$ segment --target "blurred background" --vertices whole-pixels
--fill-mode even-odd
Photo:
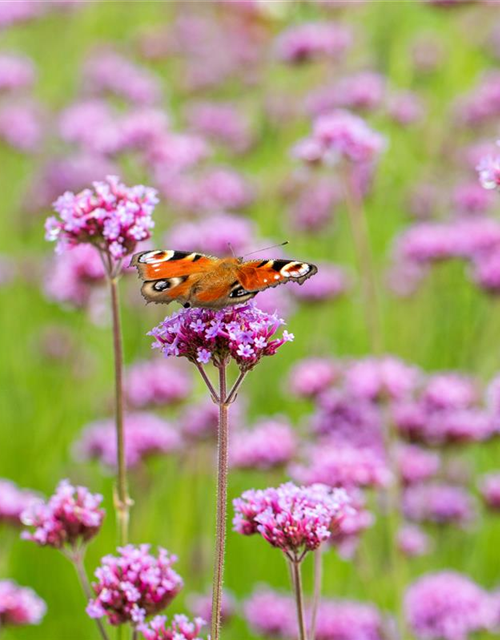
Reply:
[[[160,190],[151,247],[224,254],[230,241],[237,255],[289,240],[287,248],[264,251],[266,258],[285,256],[319,264],[319,274],[304,285],[272,289],[256,299],[259,307],[282,316],[296,339],[250,374],[232,411],[233,455],[229,495],[294,479],[304,481],[304,465],[316,478],[314,446],[344,429],[363,433],[371,428],[366,414],[351,420],[332,388],[345,400],[348,368],[371,353],[360,281],[360,262],[351,233],[342,170],[331,158],[312,162],[299,147],[321,116],[343,108],[359,116],[385,141],[376,157],[349,165],[367,223],[379,303],[383,351],[419,369],[413,393],[430,396],[436,373],[454,371],[434,393],[448,398],[451,415],[438,414],[454,425],[438,438],[413,433],[406,419],[396,425],[401,439],[416,440],[431,469],[421,483],[458,488],[457,509],[443,515],[452,498],[437,497],[437,507],[406,507],[405,516],[418,525],[425,550],[404,560],[404,584],[431,570],[457,569],[493,594],[498,584],[499,497],[485,496],[483,476],[499,467],[497,386],[491,384],[499,368],[500,283],[498,195],[481,187],[475,167],[484,156],[495,154],[500,112],[500,23],[494,3],[458,2],[235,2],[89,2],[83,1],[0,2],[0,421],[0,477],[47,497],[63,477],[102,493],[108,514],[103,531],[89,548],[86,562],[90,573],[116,547],[112,498],[113,473],[106,420],[112,418],[113,366],[107,294],[100,263],[89,246],[58,256],[44,239],[44,223],[54,200],[67,190],[78,191],[109,175],[119,175],[126,184],[145,184]],[[163,362],[146,335],[172,308],[144,305],[135,273],[126,273],[120,281],[130,429],[137,431],[131,449],[132,541],[163,545],[177,555],[186,587],[169,609],[193,613],[193,594],[209,593],[214,522],[214,415],[206,390],[194,369],[181,361]],[[70,564],[59,553],[19,540],[19,519],[1,512],[14,488],[6,483],[0,491],[0,577],[33,588],[49,607],[42,624],[3,630],[5,640],[88,640],[96,635]],[[393,611],[400,596],[386,570],[388,543],[376,480],[364,482],[366,509],[374,516],[350,548],[325,554],[324,595],[372,603],[383,614]],[[224,633],[227,640],[268,637],[247,622],[242,603],[261,583],[286,592],[289,577],[280,553],[260,539],[229,534],[225,585],[237,604]],[[375,367],[367,373],[368,387],[376,383],[385,374]],[[306,590],[311,590],[311,558],[303,565]]]

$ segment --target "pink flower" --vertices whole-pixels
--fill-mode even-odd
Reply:
[[[188,124],[195,132],[227,147],[235,153],[241,153],[246,151],[252,142],[252,136],[248,120],[235,106],[227,102],[198,102],[188,106],[187,115]]]
[[[60,550],[66,546],[76,547],[86,543],[94,537],[100,530],[105,513],[99,506],[103,499],[101,495],[91,493],[84,487],[71,485],[68,480],[63,480],[58,485],[55,493],[46,503],[39,501],[27,507],[21,515],[21,521],[25,526],[34,528],[34,532],[26,531],[22,534],[23,539],[32,541],[41,546],[49,546]]]
[[[172,624],[167,627],[167,618],[164,616],[157,616],[148,624],[144,624],[140,625],[139,630],[142,634],[145,640],[203,640],[200,636],[201,629],[205,625],[203,618],[195,618],[192,623],[185,615],[175,615],[172,620]]]
[[[171,567],[178,559],[163,548],[158,548],[158,556],[151,555],[148,543],[137,546],[131,545],[119,547],[117,556],[108,555],[102,558],[102,565],[94,572],[98,582],[91,584],[96,597],[89,602],[87,612],[90,617],[99,618],[106,617],[111,625],[117,625],[129,622],[136,625],[144,622],[147,616],[159,613],[170,603],[183,587],[183,580]]]
[[[292,394],[304,398],[314,398],[328,388],[340,375],[339,367],[335,362],[328,358],[316,358],[306,358],[300,361],[291,369],[288,379],[288,385]]]
[[[331,22],[313,22],[290,27],[279,35],[275,43],[276,56],[280,61],[292,64],[307,62],[320,58],[338,58],[350,47],[352,39],[350,31],[344,26]]]
[[[31,87],[35,79],[35,70],[33,62],[29,57],[5,53],[0,56],[0,91],[9,91]]]
[[[494,202],[491,192],[486,190],[475,182],[470,183],[466,182],[455,187],[452,197],[453,203],[458,213],[466,215],[477,215],[487,213],[492,206]]]
[[[123,133],[120,126],[120,120],[117,112],[106,101],[95,98],[96,99],[88,99],[72,104],[64,109],[59,116],[59,132],[61,137],[65,142],[78,145],[84,153],[109,155],[117,153],[123,146]]]
[[[309,233],[316,233],[321,231],[328,226],[334,217],[335,210],[341,198],[341,193],[338,185],[332,183],[330,179],[311,184],[308,183],[293,200],[290,210],[290,216],[295,227],[300,231],[305,231]]]
[[[377,109],[382,103],[386,89],[386,79],[378,73],[367,71],[363,71],[341,79],[333,85],[318,89],[306,98],[306,109],[314,116],[318,116],[339,108],[368,111]]]
[[[168,422],[150,413],[142,412],[136,412],[125,416],[125,454],[128,469],[139,466],[142,461],[153,455],[165,455],[179,450],[181,446],[181,438]],[[112,468],[116,465],[116,439],[114,421],[110,419],[93,422],[87,426],[79,440],[75,445],[75,451],[78,459],[96,459],[106,466]]]
[[[428,379],[423,395],[423,399],[426,405],[433,409],[465,409],[471,407],[477,398],[477,393],[474,381],[467,377],[456,373],[451,372],[436,374]]]
[[[124,386],[127,399],[131,406],[135,408],[143,408],[149,406],[163,406],[177,403],[185,399],[191,391],[191,378],[183,368],[162,360],[155,359],[150,361],[139,361],[127,368]]]
[[[441,465],[439,454],[422,448],[415,445],[401,445],[398,450],[397,461],[400,475],[404,484],[411,485],[423,482],[436,475]]]
[[[401,551],[408,557],[415,557],[422,556],[428,553],[430,544],[430,540],[428,535],[418,527],[410,524],[406,524],[399,530],[397,538],[397,543]]]
[[[230,254],[229,245],[233,247],[234,252],[238,255],[248,249],[254,234],[254,227],[252,222],[245,218],[229,214],[219,214],[210,216],[196,222],[182,222],[171,228],[167,238],[169,246],[176,246],[178,250],[198,250],[210,254],[222,256]]]
[[[229,358],[233,358],[241,371],[247,371],[255,367],[262,357],[274,355],[281,346],[293,339],[293,335],[284,330],[282,338],[274,337],[278,329],[286,323],[277,316],[264,313],[251,303],[216,311],[200,308],[186,309],[166,317],[164,321],[149,333],[156,340],[152,347],[161,349],[166,357],[185,357],[195,364],[206,361],[205,351],[209,352],[212,361],[216,367]]]
[[[0,625],[2,628],[12,626],[17,626],[39,624],[44,616],[47,608],[45,602],[31,589],[26,587],[22,587],[10,580],[0,580]]]
[[[236,431],[233,436],[230,452],[230,465],[235,468],[267,470],[278,467],[282,467],[291,461],[297,449],[297,438],[292,428],[288,423],[278,419],[261,421],[249,431]]]
[[[500,473],[489,473],[481,478],[479,486],[481,495],[486,506],[493,511],[500,511]]]
[[[320,604],[317,621],[316,640],[382,640],[386,637],[382,615],[373,604],[346,600],[323,600]]]
[[[408,91],[395,93],[390,97],[387,108],[389,117],[395,122],[403,126],[407,126],[422,120],[425,115],[425,109],[419,97],[414,93]]]
[[[193,594],[188,597],[189,610],[194,613],[197,617],[210,622],[212,613],[211,610],[211,594]],[[229,621],[235,614],[237,604],[233,595],[227,591],[225,589],[222,596],[221,613],[222,623]]]
[[[42,121],[42,114],[40,106],[35,103],[24,102],[24,103],[17,102],[15,103],[7,103],[0,108],[0,139],[12,147],[24,153],[32,153],[38,151],[40,145],[44,134],[44,129]]]
[[[443,571],[426,575],[420,578],[408,588],[405,598],[405,608],[408,621],[415,635],[422,640],[466,640],[475,632],[488,630],[492,628],[494,621],[494,606],[491,596],[466,576],[452,571]]]
[[[375,521],[374,515],[366,509],[366,502],[361,490],[350,490],[348,495],[352,509],[349,510],[340,521],[337,527],[333,532],[329,542],[336,548],[340,557],[344,559],[353,559],[362,533],[373,525]]]
[[[313,485],[309,487],[298,487],[291,483],[286,483],[276,489],[252,490],[244,492],[241,497],[233,501],[235,512],[233,523],[235,531],[244,535],[250,535],[258,533],[273,546],[282,550],[287,556],[295,561],[300,561],[308,551],[316,550],[323,542],[329,539],[346,513],[351,509],[348,495],[341,489],[330,489],[323,485]]]
[[[29,490],[19,488],[16,484],[9,480],[5,479],[0,479],[0,523],[6,523],[14,525],[21,525],[21,514],[34,503],[39,501],[39,497],[33,492]]]
[[[134,251],[138,242],[148,239],[151,235],[150,231],[153,226],[152,213],[158,201],[155,190],[144,186],[125,187],[115,176],[108,176],[105,182],[94,182],[93,190],[87,189],[77,194],[68,191],[54,203],[54,208],[59,217],[53,216],[46,221],[46,238],[51,241],[57,241],[57,252],[63,252],[66,248],[83,243],[92,244],[115,260],[119,260]]]
[[[307,281],[302,285],[294,283],[291,290],[295,297],[304,302],[319,302],[335,300],[345,293],[349,287],[349,279],[343,269],[331,263],[324,263],[319,265],[318,272],[314,278]]]
[[[475,505],[470,495],[463,488],[458,486],[433,483],[411,486],[405,490],[403,498],[403,510],[406,518],[419,522],[429,522],[439,524],[451,524],[464,525],[472,521],[475,516]]]
[[[355,398],[365,398],[371,401],[400,400],[411,395],[421,381],[421,373],[418,368],[408,365],[403,361],[391,356],[386,356],[378,359],[372,358],[362,359],[354,362],[348,366],[345,372],[345,387],[347,392]]]
[[[36,2],[32,0],[5,0],[0,3],[0,28],[5,28],[17,23],[28,21],[42,15],[46,9],[44,3]]]
[[[280,638],[286,638],[291,632],[292,636],[296,634],[296,614],[293,601],[290,596],[284,595],[267,588],[261,588],[250,596],[244,603],[244,613],[247,623],[254,632],[265,637]]]
[[[164,178],[193,167],[209,156],[211,152],[210,148],[206,140],[198,135],[168,132],[154,140],[148,146],[146,157],[146,162],[153,171],[160,181]]]
[[[131,102],[142,105],[150,105],[159,101],[162,92],[159,80],[152,72],[131,62],[120,55],[111,51],[100,51],[87,60],[84,71],[87,83],[93,91],[101,93],[110,92]]]

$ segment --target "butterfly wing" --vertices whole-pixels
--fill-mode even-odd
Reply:
[[[264,290],[270,287],[274,287],[285,282],[294,281],[300,284],[317,273],[317,268],[314,264],[296,261],[278,259],[276,260],[260,260],[250,261],[242,263],[238,270],[238,280],[243,290],[249,292],[255,292]]]
[[[132,257],[131,265],[137,268],[139,276],[144,282],[141,289],[141,293],[148,302],[169,303],[176,300],[183,304],[187,304],[192,290],[201,277],[215,268],[219,261],[217,258],[194,252],[168,251],[157,250],[138,253]]]

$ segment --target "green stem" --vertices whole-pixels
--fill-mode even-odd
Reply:
[[[90,600],[93,596],[84,565],[83,556],[81,553],[76,552],[73,554],[68,556],[70,560],[75,568],[77,574],[85,596],[87,600]],[[96,619],[96,623],[102,640],[110,640],[103,625],[101,619]]]
[[[321,546],[313,554],[313,566],[314,570],[313,591],[313,598],[311,612],[310,630],[309,630],[310,640],[315,640],[317,619],[318,611],[321,599],[323,568],[323,551]]]
[[[299,633],[299,640],[308,640],[306,626],[304,610],[304,603],[302,582],[301,575],[301,562],[296,559],[290,560],[293,578],[292,581],[296,606],[297,617]]]

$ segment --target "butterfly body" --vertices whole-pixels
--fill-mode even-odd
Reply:
[[[194,252],[166,251],[146,251],[134,255],[130,264],[138,269],[139,277],[144,281],[141,291],[147,302],[168,303],[175,301],[187,307],[203,307],[213,309],[218,309],[243,303],[251,299],[261,291],[288,281],[302,283],[317,272],[317,267],[312,264],[288,260],[257,260],[245,261],[238,257],[218,258]]]

